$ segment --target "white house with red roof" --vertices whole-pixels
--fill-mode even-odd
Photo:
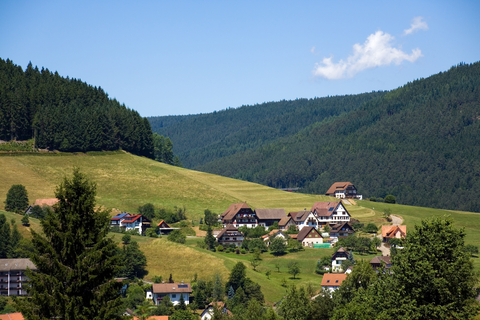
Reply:
[[[118,227],[120,230],[125,231],[136,230],[141,236],[147,228],[151,227],[151,221],[146,217],[142,215],[133,215],[126,213],[121,213],[111,218],[110,225],[112,227]]]
[[[350,221],[350,215],[341,201],[329,201],[327,202],[317,202],[312,206],[311,211],[318,220],[319,226],[340,224],[341,223]]]
[[[323,276],[321,284],[322,288],[326,289],[332,292],[338,289],[346,278],[347,278],[348,274],[342,273],[327,273],[323,275]]]

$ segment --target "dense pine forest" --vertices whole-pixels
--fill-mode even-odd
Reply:
[[[132,153],[152,158],[154,150],[150,123],[146,118],[142,118],[137,112],[128,108],[114,99],[110,99],[101,87],[94,87],[85,83],[80,80],[61,77],[57,72],[53,73],[46,69],[39,70],[30,63],[24,71],[10,60],[0,59],[0,140],[24,140],[35,138],[35,144],[37,148],[63,151],[67,152],[86,151],[115,150],[121,148]]]
[[[323,194],[334,181],[351,181],[365,197],[382,197],[391,193],[403,204],[480,212],[480,63],[459,65],[428,78],[414,81],[392,91],[340,97],[289,101],[242,107],[214,113],[170,120],[159,117],[150,120],[157,133],[170,137],[175,146],[174,151],[178,154],[186,167],[255,182],[275,187],[301,187],[303,192]],[[163,127],[156,125],[164,120]]]

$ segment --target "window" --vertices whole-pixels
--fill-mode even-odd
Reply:
[[[171,294],[172,298],[176,298],[176,294]]]

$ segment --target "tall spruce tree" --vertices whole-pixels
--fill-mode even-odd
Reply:
[[[37,233],[32,230],[32,240],[35,250],[31,257],[32,262],[37,266],[37,272],[27,271],[27,275],[30,279],[29,297],[18,301],[18,308],[26,319],[120,319],[122,304],[120,295],[121,283],[112,280],[118,269],[119,257],[116,253],[116,245],[111,239],[107,238],[109,218],[108,212],[95,209],[96,185],[88,180],[78,169],[74,169],[72,179],[65,178],[56,191],[56,196],[60,201],[55,207],[53,212],[49,212],[41,223],[43,234]]]

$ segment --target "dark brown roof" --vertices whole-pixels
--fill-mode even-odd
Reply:
[[[375,256],[370,262],[370,264],[381,264],[383,260],[383,262],[387,265],[390,265],[391,263],[391,257],[389,256]]]
[[[258,219],[263,219],[261,220],[269,219],[274,220],[272,219],[277,219],[279,220],[287,216],[284,209],[256,209],[255,212]]]
[[[354,185],[350,182],[335,182],[328,190],[326,193],[327,195],[329,194],[333,194],[336,192],[334,191],[342,190],[342,191],[346,189],[349,185]]]
[[[346,225],[347,227],[348,225],[349,230],[343,230],[344,232],[353,233],[354,233],[353,227],[351,226],[349,222],[344,222],[342,223],[336,224],[331,227],[330,233],[336,233],[342,231],[341,229]]]
[[[159,283],[157,284],[153,284],[152,292],[155,293],[191,293],[192,291],[190,283]]]
[[[218,235],[217,234],[217,239],[221,237],[226,231],[237,231],[239,232],[237,228],[231,224],[229,224],[225,227],[227,228],[222,229]]]
[[[28,268],[33,270],[37,269],[30,259],[24,258],[19,258],[17,259],[0,259],[0,272],[3,272],[13,270],[26,270],[28,266]]]
[[[292,215],[292,217],[293,221],[297,222],[298,221],[305,221],[310,213],[310,211],[301,211],[294,213],[290,213],[290,215]],[[296,215],[293,215],[291,214],[295,214]]]
[[[314,228],[316,227],[303,227],[299,232],[297,236],[297,240],[299,241],[303,241],[311,232],[314,232],[320,235],[321,238],[321,234]]]
[[[233,219],[240,209],[244,208],[245,209],[252,209],[245,203],[232,203],[226,211],[221,214],[221,218],[224,219],[230,220]]]

